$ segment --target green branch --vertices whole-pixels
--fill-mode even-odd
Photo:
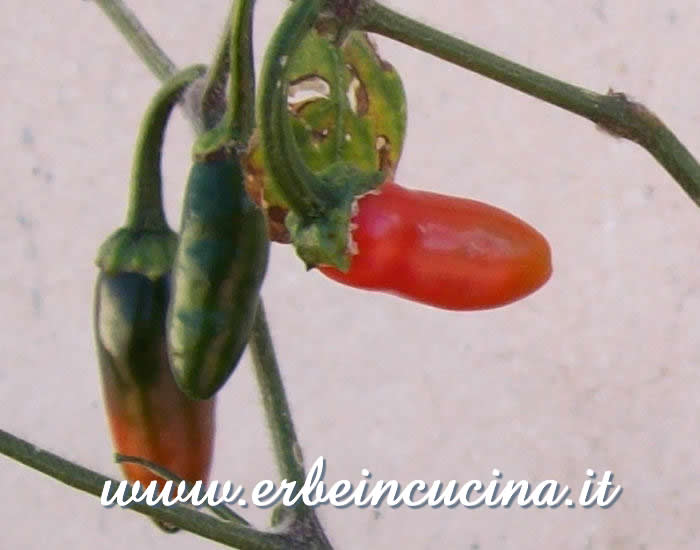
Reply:
[[[184,484],[186,494],[190,493],[195,485],[183,479],[167,469],[144,458],[116,453],[115,456],[115,462],[119,464],[136,464],[141,466],[167,481],[171,481],[175,484]],[[215,505],[204,504],[213,513],[221,519],[225,521],[233,521],[249,527],[250,525],[244,518],[229,508],[224,501]]]
[[[244,548],[250,550],[284,550],[290,548],[290,540],[284,536],[270,533],[263,533],[252,528],[221,521],[206,514],[192,510],[181,504],[176,504],[171,507],[151,506],[144,502],[135,502],[129,505],[129,509],[165,523],[171,524],[208,539],[236,548]],[[111,497],[115,492],[119,482],[71,462],[12,435],[0,429],[0,453],[39,471],[71,487],[98,497],[102,495],[105,482],[110,482],[113,489],[107,497]],[[131,495],[130,489],[126,494]]]
[[[233,0],[224,27],[221,37],[215,51],[215,55],[208,72],[201,100],[201,114],[203,121],[203,130],[208,130],[216,126],[225,110],[226,102],[226,84],[228,79],[231,32],[231,27],[238,4],[237,0]]]
[[[215,65],[220,64],[224,57],[230,61],[226,72],[228,76],[228,88],[225,111],[217,125],[200,135],[193,149],[194,158],[206,158],[214,154],[236,154],[246,148],[255,125],[255,76],[252,39],[253,16],[255,0],[236,0],[233,5],[227,29],[230,37],[219,46],[228,45],[228,52],[225,56],[222,50],[216,54]],[[205,123],[210,124],[214,117],[208,117],[203,113]],[[223,77],[223,68],[219,67],[221,79]]]
[[[106,14],[151,71],[159,80],[164,81],[176,71],[176,66],[156,43],[137,18],[121,0],[94,0]]]
[[[274,451],[280,475],[290,481],[296,481],[300,487],[306,478],[301,450],[295,431],[272,341],[263,305],[260,301],[249,342],[250,349],[254,363],[256,378],[258,383],[269,430],[273,437]]]
[[[228,97],[229,101],[225,115],[225,126],[230,129],[239,141],[246,144],[255,127],[255,77],[253,53],[253,15],[255,0],[237,0],[231,24],[230,50],[229,54],[230,72]]]
[[[356,11],[352,24],[370,32],[378,33],[477,73],[588,119],[614,136],[628,139],[642,146],[669,172],[696,204],[700,205],[700,165],[680,141],[654,114],[641,104],[630,101],[624,94],[610,92],[604,95],[563,82],[508,60],[402,15],[372,0],[366,0],[353,7]],[[346,6],[347,2],[331,2],[337,11],[339,6]],[[339,13],[346,18],[348,14]]]
[[[297,482],[295,488],[299,490],[305,482],[305,472],[301,447],[298,441],[275,353],[263,305],[261,300],[258,308],[249,343],[269,431],[272,436],[274,452],[279,472],[284,479]],[[314,509],[307,507],[300,498],[294,510],[296,514],[289,531],[306,548],[333,550],[318,520]]]
[[[122,34],[132,47],[135,52],[158,79],[163,83],[177,72],[177,67],[157,44],[147,30],[143,27],[138,19],[121,0],[95,0],[114,24],[118,31]],[[190,122],[196,132],[200,132],[204,126],[204,122],[200,104],[195,104],[185,101],[181,97],[180,102],[186,117]]]

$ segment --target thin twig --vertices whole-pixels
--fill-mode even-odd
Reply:
[[[300,489],[305,480],[305,473],[302,452],[295,431],[272,341],[262,301],[259,304],[249,344],[269,431],[272,436],[274,451],[280,473],[287,481],[296,481],[296,488]],[[295,508],[295,520],[289,528],[289,533],[306,548],[333,550],[316,515],[314,508],[308,508],[300,498]]]
[[[283,550],[289,548],[289,541],[285,536],[269,533],[263,533],[252,528],[221,521],[206,514],[192,510],[181,504],[176,504],[170,507],[161,506],[152,506],[143,501],[130,504],[129,509],[166,523],[171,524],[211,540],[219,542],[234,548],[244,548],[254,550]],[[41,472],[71,487],[98,497],[102,495],[105,482],[111,482],[111,490],[108,496],[109,501],[117,489],[119,482],[66,460],[0,429],[0,453]],[[125,495],[132,494],[129,488]]]
[[[185,493],[189,494],[193,488],[193,484],[183,479],[167,469],[141,457],[132,456],[115,453],[115,461],[119,464],[125,463],[128,464],[136,464],[145,468],[166,480],[175,483],[180,484],[184,483],[185,489]],[[211,511],[221,519],[225,521],[233,521],[249,527],[250,525],[246,520],[227,506],[225,502],[221,502],[216,505],[205,504]]]
[[[232,129],[237,139],[246,146],[255,126],[255,73],[253,53],[253,14],[256,0],[237,0],[231,23],[230,53],[229,51],[230,71],[229,85],[227,99],[229,103],[225,114],[226,124],[228,128]]]
[[[372,0],[352,3],[356,12],[353,24],[367,31],[381,34],[431,54],[439,58],[477,73],[588,119],[614,136],[628,139],[644,147],[669,172],[696,204],[700,205],[700,166],[695,158],[670,130],[654,114],[641,104],[630,101],[625,95],[611,91],[606,94],[600,94],[553,78],[508,60],[400,14]],[[347,2],[336,2],[343,7]]]
[[[233,0],[220,38],[215,51],[214,57],[208,72],[201,100],[201,109],[205,130],[213,128],[219,121],[224,112],[226,104],[226,85],[229,74],[231,33],[231,28],[237,9],[238,0]]]
[[[164,81],[176,71],[176,66],[167,55],[157,44],[130,9],[120,0],[94,0],[106,14],[151,71],[159,80]]]
[[[296,481],[300,487],[305,479],[305,473],[303,465],[303,459],[295,431],[280,372],[266,318],[264,307],[261,300],[259,304],[249,344],[255,368],[255,372],[259,387],[270,433],[273,434],[273,443],[279,471],[283,477],[290,481]]]

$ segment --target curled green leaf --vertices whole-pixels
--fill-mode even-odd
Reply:
[[[329,37],[314,29],[307,34],[292,57],[286,62],[285,77],[288,82],[287,106],[294,137],[302,159],[311,171],[319,173],[338,162],[349,163],[364,172],[382,171],[385,179],[392,177],[401,155],[406,129],[406,99],[400,77],[391,65],[381,58],[365,33],[355,31],[350,33],[339,46]],[[290,237],[284,221],[289,207],[275,181],[264,172],[264,150],[255,136],[250,145],[246,168],[248,192],[267,210],[272,240],[289,242]]]

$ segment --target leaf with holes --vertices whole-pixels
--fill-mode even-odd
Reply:
[[[393,176],[401,154],[406,128],[406,103],[404,91],[399,75],[389,63],[381,59],[366,34],[357,31],[351,32],[340,47],[318,32],[313,30],[306,37],[287,67],[289,113],[297,144],[305,162],[314,172],[321,172],[338,162],[348,163],[365,172],[381,170],[387,179]],[[264,201],[270,222],[271,239],[288,243],[288,235],[284,223],[287,210],[286,205],[270,178],[264,176],[262,152],[256,139],[252,139],[247,163],[247,186],[252,196],[262,203],[264,188]]]
[[[363,171],[383,170],[389,177],[393,174],[401,152],[406,126],[406,104],[402,82],[393,67],[379,57],[376,50],[364,33],[354,32],[349,35],[340,50],[318,33],[313,32],[306,39],[299,54],[292,59],[288,71],[289,85],[288,100],[297,142],[307,163],[313,170],[323,170],[336,161],[350,162]]]

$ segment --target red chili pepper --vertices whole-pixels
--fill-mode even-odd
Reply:
[[[548,280],[552,272],[550,247],[542,235],[520,219],[500,209],[477,201],[404,188],[387,181],[376,191],[362,196],[357,202],[358,210],[353,219],[352,235],[356,250],[347,273],[328,266],[319,266],[320,270],[330,278],[353,287],[388,292],[414,301],[449,310],[474,310],[498,307],[515,301],[535,291]]]

